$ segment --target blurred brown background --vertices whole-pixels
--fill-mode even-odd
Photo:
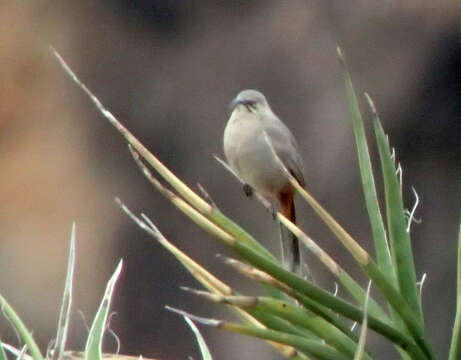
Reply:
[[[172,242],[240,289],[249,287],[241,277],[226,275],[228,271],[214,255],[229,252],[200,231],[148,185],[131,160],[123,140],[61,70],[47,48],[52,44],[100,99],[171,169],[189,184],[202,183],[222,209],[264,242],[277,253],[277,226],[257,203],[244,197],[240,187],[212,158],[213,153],[222,154],[221,138],[228,115],[228,103],[242,88],[259,88],[298,139],[306,167],[308,188],[366,248],[372,250],[344,93],[342,72],[335,55],[336,44],[343,46],[358,93],[369,92],[374,99],[404,169],[404,193],[407,206],[414,204],[410,186],[416,187],[422,203],[415,214],[423,223],[413,226],[413,241],[418,277],[427,272],[423,301],[429,335],[442,359],[446,357],[455,306],[456,236],[460,205],[461,137],[461,83],[460,8],[458,0],[312,1],[135,1],[2,1],[0,8],[0,162],[2,173],[0,191],[0,292],[12,303],[45,349],[55,330],[66,265],[69,233],[73,219],[77,222],[77,265],[70,348],[82,349],[87,331],[78,311],[90,322],[106,282],[121,256],[126,262],[112,309],[118,313],[111,326],[120,337],[122,353],[169,359],[199,357],[195,340],[181,318],[163,310],[166,304],[199,314],[230,318],[228,314],[179,290],[179,285],[197,286],[174,259],[124,217],[112,200],[119,195],[133,210],[146,212]],[[216,359],[280,358],[272,349],[259,341],[202,329]],[[365,284],[365,278],[305,203],[298,201],[301,226]],[[375,335],[369,339],[371,351],[383,359],[395,358],[395,352]],[[315,260],[311,266],[323,287],[334,290],[333,280]],[[0,339],[16,344],[16,337],[5,318],[0,320]],[[371,144],[373,140],[366,104],[360,96]],[[115,351],[114,339],[107,335],[104,351]]]

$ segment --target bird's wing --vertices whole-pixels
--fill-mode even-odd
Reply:
[[[305,187],[304,169],[298,148],[297,142],[291,132],[286,125],[277,118],[265,124],[265,130],[277,155],[285,166],[297,180],[301,186]]]

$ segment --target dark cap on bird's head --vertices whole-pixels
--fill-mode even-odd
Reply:
[[[263,94],[259,91],[250,89],[247,89],[242,91],[234,98],[230,104],[231,111],[233,110],[239,105],[243,105],[247,107],[251,111],[252,108],[256,108],[257,105],[263,105],[268,106],[267,100]]]

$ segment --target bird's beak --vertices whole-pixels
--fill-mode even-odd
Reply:
[[[231,111],[235,109],[235,107],[242,103],[240,99],[237,97],[235,98],[230,102],[229,107]]]

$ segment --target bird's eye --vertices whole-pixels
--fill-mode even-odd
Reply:
[[[247,101],[246,100],[245,105],[248,111],[253,112],[255,109],[256,111],[256,101]]]

